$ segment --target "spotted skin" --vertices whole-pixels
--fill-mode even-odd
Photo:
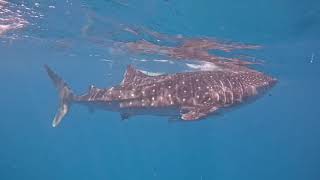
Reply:
[[[129,66],[125,74],[124,79],[120,85],[106,89],[102,89],[91,86],[88,92],[83,95],[74,97],[74,102],[84,103],[89,105],[94,104],[104,107],[109,107],[112,102],[115,109],[122,112],[133,109],[138,111],[146,108],[159,109],[169,107],[178,107],[181,111],[181,120],[196,120],[216,111],[221,108],[226,107],[243,102],[250,97],[255,96],[259,93],[271,87],[276,83],[275,79],[253,70],[247,71],[234,71],[231,69],[227,70],[192,72],[180,73],[169,75],[149,76]]]

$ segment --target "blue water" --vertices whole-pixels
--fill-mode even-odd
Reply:
[[[38,13],[39,17],[32,17],[26,13],[24,18],[29,21],[29,25],[21,29],[7,33],[5,37],[0,38],[0,107],[0,180],[31,179],[70,179],[85,180],[89,179],[136,180],[146,179],[221,180],[261,180],[265,179],[316,180],[320,179],[320,113],[319,109],[320,95],[320,38],[320,3],[316,0],[301,1],[291,0],[232,1],[228,0],[179,1],[167,0],[137,0],[53,1],[42,1],[37,7],[34,1],[11,1],[17,9],[23,4]],[[169,123],[166,117],[136,116],[122,122],[117,112],[97,111],[91,114],[86,107],[75,105],[59,127],[52,128],[51,123],[58,106],[57,93],[43,69],[43,64],[48,64],[62,76],[76,92],[83,93],[91,83],[101,87],[108,87],[120,83],[127,64],[134,64],[143,70],[171,72],[181,70],[170,64],[136,62],[126,54],[111,48],[109,40],[118,41],[132,41],[133,37],[123,34],[115,34],[121,27],[121,23],[130,26],[143,27],[167,34],[180,34],[191,37],[198,37],[202,36],[261,45],[262,49],[247,53],[264,60],[265,64],[256,68],[279,79],[279,83],[265,96],[252,103],[247,104],[222,114],[192,123]],[[95,41],[89,38],[95,37]]]

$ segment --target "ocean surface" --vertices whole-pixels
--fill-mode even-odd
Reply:
[[[77,0],[14,0],[8,1],[0,0],[0,160],[0,180],[36,179],[43,180],[86,180],[90,179],[105,180],[163,180],[167,179],[182,180],[302,180],[320,180],[320,175],[320,37],[320,2],[316,0],[259,0],[232,1],[228,0],[177,1],[171,0],[95,0],[91,1]],[[190,123],[170,123],[166,117],[150,116],[135,116],[126,121],[121,120],[119,113],[98,110],[93,113],[83,106],[73,105],[69,114],[58,127],[54,128],[50,125],[58,107],[58,94],[42,66],[47,64],[66,80],[77,94],[85,92],[91,84],[101,87],[110,87],[121,82],[127,65],[132,64],[141,70],[156,73],[174,73],[194,70],[182,62],[176,62],[167,57],[129,52],[124,49],[123,43],[144,40],[162,44],[155,34],[160,35],[163,40],[167,37],[212,38],[227,42],[236,42],[261,46],[258,50],[238,50],[234,54],[243,54],[250,60],[263,60],[263,65],[256,65],[252,67],[276,78],[280,82],[265,95],[255,101],[207,118],[203,120]],[[175,45],[169,39],[166,44]]]

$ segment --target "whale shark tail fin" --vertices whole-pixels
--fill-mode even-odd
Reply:
[[[44,65],[44,67],[46,70],[48,74],[48,75],[57,89],[59,94],[60,103],[58,111],[56,114],[52,123],[52,126],[55,127],[60,123],[69,110],[69,108],[74,98],[74,94],[66,82],[55,73],[48,65]]]

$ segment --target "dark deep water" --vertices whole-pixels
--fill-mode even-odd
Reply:
[[[292,0],[231,1],[227,0],[186,1],[156,0],[97,0],[88,2],[72,0],[39,2],[31,1],[12,1],[7,8],[21,15],[29,24],[22,28],[6,32],[0,39],[0,103],[0,180],[17,179],[110,179],[114,180],[137,179],[230,180],[239,179],[248,180],[265,179],[316,180],[320,179],[320,112],[319,108],[320,96],[320,38],[320,2],[313,0],[302,1]],[[147,57],[131,56],[111,46],[112,42],[135,40],[131,33],[118,33],[125,27],[142,27],[167,34],[179,34],[191,37],[203,36],[261,45],[262,49],[245,52],[265,61],[264,65],[254,67],[277,78],[279,82],[273,89],[253,103],[247,104],[205,120],[191,123],[169,123],[165,117],[143,116],[132,117],[128,121],[122,122],[118,113],[101,111],[90,113],[86,107],[76,105],[71,107],[71,112],[58,128],[51,128],[51,122],[58,105],[57,93],[44,71],[43,64],[49,64],[79,93],[86,91],[90,83],[103,88],[117,84],[121,81],[127,64],[133,64],[143,70],[161,72],[172,72],[181,71],[184,67],[164,62],[147,62],[139,60]],[[10,18],[12,15],[0,14],[0,18]]]

